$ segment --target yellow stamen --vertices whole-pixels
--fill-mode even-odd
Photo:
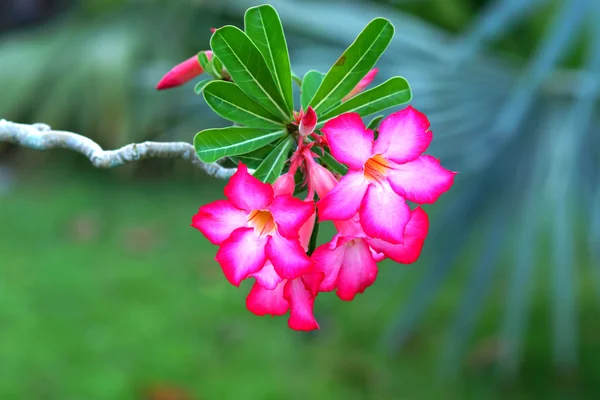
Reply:
[[[388,175],[391,168],[390,165],[384,157],[378,154],[372,157],[365,163],[364,168],[364,174],[365,178],[371,182],[381,182]]]
[[[276,228],[276,224],[272,215],[269,211],[265,210],[253,210],[249,215],[247,219],[248,225],[254,228],[256,233],[260,235],[266,235],[272,233]]]

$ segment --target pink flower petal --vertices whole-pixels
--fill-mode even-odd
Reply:
[[[332,154],[338,161],[347,165],[352,169],[362,169],[365,161],[372,156],[372,151],[373,132],[365,128],[363,121],[357,113],[345,113],[325,123],[322,130],[326,137]]]
[[[412,161],[395,166],[388,179],[395,192],[409,200],[421,204],[425,203],[429,204],[433,203],[438,199],[440,195],[449,190],[453,183],[455,173],[444,168],[440,164],[434,157],[427,155],[423,155]]]
[[[403,244],[391,244],[380,239],[369,239],[368,242],[371,247],[377,251],[383,253],[391,259],[399,263],[408,264],[415,262],[418,258],[420,254],[426,237],[428,232],[429,224],[427,214],[421,208],[417,208],[411,212],[411,218],[406,226]]]
[[[272,186],[261,181],[249,174],[246,166],[240,163],[237,171],[230,179],[224,190],[225,195],[234,206],[240,209],[248,211],[265,209],[271,203],[274,195]]]
[[[313,213],[309,218],[306,223],[303,224],[299,231],[299,238],[300,244],[305,251],[308,251],[309,243],[311,238],[315,223],[316,219],[316,213]]]
[[[360,223],[367,235],[374,238],[379,238],[392,243],[402,243],[403,239],[404,229],[410,218],[410,209],[403,198],[394,192],[387,181],[384,181],[380,184],[371,184],[368,189],[360,208]]]
[[[326,243],[316,248],[311,257],[314,263],[315,270],[324,274],[324,278],[319,287],[319,291],[332,291],[335,289],[342,264],[346,247],[343,245],[332,249],[328,243]]]
[[[373,284],[376,279],[378,271],[376,263],[366,242],[362,239],[357,239],[346,244],[345,249],[342,267],[339,272],[337,283],[337,294],[340,299],[347,301],[352,301],[356,294],[361,293],[368,287]]]
[[[312,262],[300,244],[298,239],[288,239],[276,233],[270,236],[265,248],[268,259],[272,262],[274,268],[278,275],[285,279],[293,279],[307,273],[312,267]]]
[[[275,197],[268,209],[272,214],[278,230],[280,234],[290,239],[298,238],[300,228],[310,217],[314,212],[314,202],[306,202],[288,195],[281,195],[276,197]]]
[[[301,277],[306,289],[314,296],[316,297],[319,291],[320,285],[324,277],[324,273],[316,271],[318,272],[307,273]]]
[[[288,324],[291,329],[306,331],[318,329],[320,328],[314,316],[313,312],[314,296],[306,288],[301,278],[297,278],[292,280],[288,280],[284,289],[284,296],[288,301],[290,305],[290,317],[288,321]]]
[[[235,229],[246,225],[247,212],[237,209],[229,202],[225,200],[218,200],[200,207],[199,212],[193,216],[191,225],[203,233],[211,243],[218,245],[228,238]]]
[[[430,124],[425,115],[416,110],[411,105],[404,109],[392,114],[383,120],[380,126],[378,137],[373,146],[373,154],[382,154],[385,158],[393,161],[397,163],[404,163],[415,159],[427,149],[432,139],[432,134],[429,128]]]
[[[364,78],[363,77],[356,86],[351,92],[342,99],[342,103],[348,100],[364,90],[368,87],[374,79],[378,72],[378,68],[374,68],[367,73]]]
[[[257,315],[262,316],[267,314],[275,316],[280,316],[285,314],[289,309],[289,303],[284,297],[284,287],[286,282],[282,282],[273,289],[271,290],[264,288],[257,281],[251,289],[246,300],[246,306],[248,310]]]
[[[157,90],[163,90],[182,85],[204,72],[203,68],[200,65],[196,54],[185,61],[182,62],[174,67],[160,79],[156,87]],[[205,51],[209,61],[212,57],[212,51]]]
[[[317,202],[319,220],[347,220],[353,217],[359,209],[364,196],[367,190],[369,184],[364,177],[363,172],[348,172],[340,181],[326,196]]]
[[[262,269],[255,273],[249,275],[249,277],[254,277],[259,285],[266,289],[271,290],[275,289],[278,284],[283,280],[275,271],[273,266],[271,262],[267,261]]]
[[[228,239],[223,242],[216,255],[216,259],[220,264],[226,277],[231,284],[237,286],[250,275],[260,270],[264,265],[266,261],[265,247],[267,243],[267,237],[260,237],[256,235],[253,228],[238,228],[232,233]]]
[[[295,188],[295,184],[294,177],[291,173],[287,173],[282,175],[277,179],[273,185],[273,190],[275,196],[286,194],[293,195]]]

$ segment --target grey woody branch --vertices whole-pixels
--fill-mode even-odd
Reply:
[[[58,148],[63,148],[78,152],[86,156],[96,168],[112,168],[144,159],[157,158],[176,158],[188,161],[206,172],[210,176],[221,179],[227,179],[235,172],[236,168],[225,168],[215,163],[206,165],[197,158],[194,147],[190,144],[185,142],[145,142],[137,144],[130,144],[115,150],[104,150],[94,141],[84,136],[72,132],[52,130],[48,125],[38,123],[32,125],[15,123],[0,118],[0,142],[8,142],[36,150],[43,151]]]

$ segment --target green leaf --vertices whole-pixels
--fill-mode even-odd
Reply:
[[[202,92],[206,85],[213,81],[210,79],[205,79],[196,83],[195,87],[194,88],[195,93],[198,95],[202,94]]]
[[[412,98],[412,94],[411,89],[407,81],[402,77],[394,77],[377,86],[359,94],[352,98],[342,103],[338,106],[319,118],[319,122],[318,126],[322,126],[327,121],[338,115],[349,112],[355,112],[364,117],[384,110],[388,108],[397,106],[410,102]]]
[[[294,143],[294,141],[291,136],[287,136],[278,144],[262,162],[253,174],[256,178],[264,182],[273,184],[280,175],[288,158],[289,151]]]
[[[258,128],[282,128],[283,124],[279,119],[264,108],[246,94],[234,83],[225,81],[214,81],[205,86],[203,93],[204,97],[208,105],[219,115],[224,118],[239,124],[246,126]]]
[[[292,71],[292,80],[296,83],[298,87],[301,87],[303,82],[302,78],[297,75]]]
[[[211,63],[212,63],[213,70],[221,77],[222,77],[223,64],[222,63],[217,56],[213,56]]]
[[[373,19],[330,69],[319,88],[309,103],[314,108],[318,115],[337,103],[355,87],[374,65],[390,43],[394,33],[394,27],[388,20],[381,18]]]
[[[222,66],[221,64],[221,69],[217,70],[215,67],[215,62],[217,59],[213,54],[212,60],[209,59],[205,51],[200,51],[197,56],[199,64],[204,70],[208,74],[212,76],[217,79],[222,79],[221,72]],[[218,64],[221,61],[216,61]]]
[[[249,153],[243,155],[237,156],[230,156],[229,159],[236,164],[239,162],[241,162],[248,166],[248,168],[257,169],[262,162],[269,154],[275,147],[275,143],[271,143],[267,145]]]
[[[211,39],[211,47],[215,55],[220,59],[235,83],[237,83],[240,89],[273,114],[285,122],[291,122],[291,112],[287,110],[286,104],[261,53],[256,46],[244,32],[233,26],[225,26],[216,30]]]
[[[280,93],[287,104],[287,111],[291,112],[294,108],[293,100],[292,75],[288,50],[281,21],[275,9],[270,5],[263,5],[254,7],[248,9],[245,14],[245,30],[247,35],[251,39],[262,54],[268,66],[272,73]]]
[[[275,131],[245,127],[238,127],[234,126],[232,127],[207,129],[196,134],[194,140],[194,144],[197,154],[201,161],[208,163],[214,162],[224,157],[244,154],[251,152],[272,142],[286,135],[287,131],[283,129]]]
[[[333,172],[341,175],[345,175],[348,171],[347,167],[340,163],[332,156],[328,150],[325,150],[324,155],[320,156],[320,161],[328,167]]]
[[[373,130],[376,130],[378,128],[379,124],[384,117],[383,115],[379,115],[379,116],[374,117],[369,123],[367,126],[367,129],[375,131]]]
[[[306,110],[308,106],[310,101],[313,97],[317,91],[323,80],[326,75],[315,70],[309,70],[304,76],[302,81],[301,92],[301,105],[303,110]]]

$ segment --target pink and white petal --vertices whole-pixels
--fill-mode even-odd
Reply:
[[[376,263],[372,256],[370,248],[365,241],[361,239],[357,239],[347,244],[341,269],[339,273],[337,285],[337,294],[339,298],[345,301],[352,301],[356,294],[361,293],[368,287],[373,284],[376,279],[378,271]]]
[[[232,233],[228,239],[223,242],[216,255],[216,260],[219,262],[226,277],[231,284],[237,286],[250,275],[260,270],[264,265],[267,259],[265,249],[267,242],[267,237],[260,237],[256,235],[253,228],[238,228]]]
[[[218,200],[200,207],[198,213],[193,216],[191,225],[204,234],[211,243],[218,245],[228,238],[235,229],[246,225],[246,220],[248,213],[233,206],[229,201],[223,200]]]
[[[282,236],[275,232],[269,238],[265,248],[267,256],[273,265],[278,275],[285,279],[293,279],[302,275],[310,271],[313,265],[311,260],[302,247],[298,239],[289,239]]]
[[[371,157],[372,153],[373,132],[366,128],[359,114],[355,113],[345,113],[325,123],[322,130],[326,138],[332,154],[336,160],[346,165],[352,169],[362,169],[366,161]]]
[[[279,233],[287,238],[294,239],[299,237],[299,231],[302,226],[314,213],[314,202],[306,202],[286,194],[275,197],[268,209],[271,213],[277,226]]]
[[[274,195],[276,196],[286,194],[292,195],[294,191],[295,185],[294,177],[291,173],[287,173],[282,175],[274,182],[273,187]]]
[[[427,149],[431,142],[432,138],[432,133],[429,129],[430,124],[426,116],[409,105],[408,107],[404,109],[392,114],[383,120],[380,126],[378,137],[373,146],[373,153],[382,155],[387,159],[391,160],[397,163],[402,163],[416,159],[420,155]]]
[[[372,256],[375,262],[379,262],[382,261],[387,258],[385,254],[377,251],[372,247],[370,248]],[[368,241],[367,239],[367,243],[371,243]],[[378,240],[380,240],[379,238]]]
[[[224,190],[225,195],[234,206],[240,209],[248,211],[264,209],[272,202],[274,194],[272,186],[262,182],[248,173],[248,169],[244,164],[240,163],[236,172],[230,179]]]
[[[429,155],[423,155],[412,161],[399,165],[395,166],[388,178],[389,182],[395,192],[409,200],[421,204],[425,203],[429,204],[433,203],[438,199],[440,195],[449,190],[454,181],[455,172],[447,170],[441,166],[439,160]]]
[[[297,278],[292,280],[288,280],[284,289],[284,296],[288,301],[290,305],[290,317],[288,321],[288,324],[291,329],[297,330],[308,331],[318,329],[320,328],[314,316],[313,312],[314,296],[306,288],[301,278]]]
[[[391,259],[399,263],[406,264],[414,263],[419,257],[426,237],[428,232],[429,223],[427,214],[420,208],[417,208],[411,212],[411,218],[405,229],[405,235],[403,244],[391,244],[379,239],[372,239],[368,240],[369,245],[377,251],[381,252]]]
[[[298,232],[300,244],[305,251],[308,251],[310,241],[314,227],[316,219],[316,213],[313,213],[309,218],[302,226]]]
[[[261,316],[265,315],[280,316],[285,314],[289,309],[289,302],[284,297],[284,287],[286,282],[279,283],[274,289],[270,290],[263,287],[257,282],[256,282],[251,289],[246,299],[246,306],[248,310],[257,315]]]
[[[340,181],[326,196],[317,202],[318,214],[319,220],[347,220],[353,217],[358,210],[369,185],[362,172],[348,172]]]
[[[394,192],[387,181],[384,181],[380,184],[374,184],[370,185],[365,196],[360,208],[360,222],[364,231],[369,237],[382,239],[391,243],[402,243],[404,235],[404,229],[410,218],[410,209],[403,198]]]
[[[255,273],[249,275],[249,277],[254,277],[257,283],[264,288],[269,290],[273,290],[283,279],[277,274],[271,262],[267,261],[262,269]]]
[[[346,249],[345,245],[333,249],[326,243],[316,248],[311,257],[314,263],[314,267],[315,271],[323,273],[324,277],[319,287],[319,291],[333,291],[336,287],[340,270],[344,258],[344,254]]]
[[[301,277],[306,289],[315,297],[316,297],[319,291],[320,285],[324,278],[324,273],[319,271],[315,272],[311,272],[306,274]]]

